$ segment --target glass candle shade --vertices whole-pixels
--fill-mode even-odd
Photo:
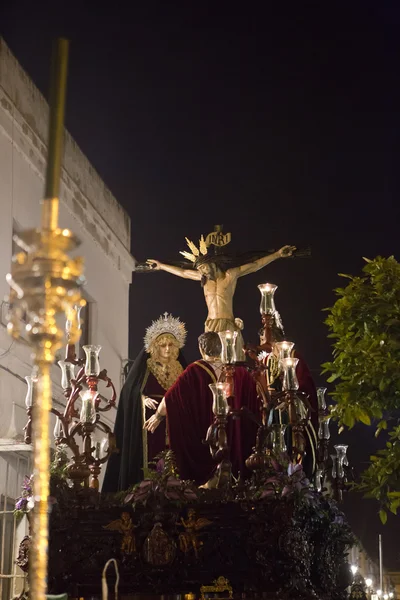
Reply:
[[[318,436],[320,440],[329,440],[330,438],[330,433],[329,424],[331,417],[328,417],[324,418],[319,421]]]
[[[68,337],[72,328],[72,318],[76,319],[77,329],[81,329],[82,324],[81,317],[81,311],[83,307],[80,305],[74,305],[72,310],[73,314],[68,315],[71,317],[66,320],[65,330]]]
[[[58,416],[56,419],[56,423],[54,429],[54,437],[56,440],[64,437],[64,434],[62,425],[61,421]]]
[[[315,488],[318,492],[322,492],[323,486],[324,476],[324,472],[322,469],[318,468],[317,468],[315,472]]]
[[[309,412],[307,407],[302,398],[300,397],[295,396],[294,400],[294,404],[296,408],[296,413],[299,419],[303,420],[307,419]]]
[[[258,289],[259,289],[261,293],[260,312],[262,314],[275,314],[276,310],[274,299],[274,295],[276,290],[278,286],[270,283],[266,283],[258,285]]]
[[[82,401],[82,405],[80,415],[80,419],[81,423],[94,424],[96,421],[97,416],[96,413],[95,401],[98,394],[96,391],[89,389],[79,393]]]
[[[37,389],[38,379],[35,375],[30,375],[32,376],[26,376],[25,378],[28,387],[25,399],[25,404],[27,409],[32,407],[35,401],[37,393]]]
[[[109,441],[108,437],[103,437],[101,442],[100,445],[100,459],[102,459],[106,457],[108,451],[109,445]]]
[[[285,440],[285,433],[287,426],[286,424],[273,424],[272,427],[272,448],[274,452],[279,453],[283,453],[287,452],[287,448]]]
[[[283,382],[282,386],[284,391],[294,391],[299,389],[299,385],[298,380],[296,374],[296,369],[299,359],[290,357],[284,359],[279,362],[283,370]]]
[[[219,332],[218,334],[220,338],[222,347],[221,354],[221,360],[223,364],[232,364],[237,361],[236,350],[236,343],[238,332],[234,331],[226,330],[228,331]]]
[[[348,445],[335,445],[334,447],[336,451],[337,469],[337,477],[341,479],[344,478],[345,474],[344,469],[344,465],[348,465],[347,454],[346,456]]]
[[[278,356],[279,360],[284,360],[282,359],[290,358],[294,346],[293,342],[286,341],[282,341],[280,342],[276,342],[274,345],[274,350],[276,349]]]
[[[58,361],[60,367],[62,372],[61,379],[61,386],[64,390],[68,389],[72,387],[71,381],[75,378],[75,368],[73,364],[64,360]]]
[[[317,392],[318,406],[319,410],[326,410],[327,406],[326,403],[325,394],[327,390],[327,388],[323,387],[319,387],[317,388]]]
[[[100,369],[99,354],[102,347],[99,345],[84,345],[83,349],[86,355],[85,370],[85,375],[88,377],[96,377],[100,374]]]
[[[212,410],[215,415],[227,415],[229,410],[229,406],[227,402],[227,398],[226,393],[227,393],[226,384],[220,382],[215,384],[209,384],[209,387],[213,395],[213,399]]]

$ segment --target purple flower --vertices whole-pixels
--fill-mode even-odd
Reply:
[[[28,499],[20,497],[16,502],[15,507],[16,510],[23,510],[26,508],[27,502],[27,500]]]
[[[165,490],[165,495],[168,499],[175,500],[179,499],[180,495],[179,491],[183,491],[182,488],[182,482],[174,477],[170,476],[167,481],[166,492]]]
[[[152,482],[148,480],[143,480],[139,485],[132,493],[132,499],[136,502],[144,500],[146,498],[150,491],[152,486]]]
[[[33,475],[29,476],[31,477],[25,476],[22,486],[23,494],[24,495],[28,496],[32,495],[32,491]]]
[[[287,470],[288,475],[291,476],[295,474],[295,473],[303,470],[303,468],[301,464],[293,463],[289,463]]]

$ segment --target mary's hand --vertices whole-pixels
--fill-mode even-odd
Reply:
[[[148,409],[156,410],[158,406],[159,402],[149,397],[144,397],[143,400],[145,407],[150,408]]]

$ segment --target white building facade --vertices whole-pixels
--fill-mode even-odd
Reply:
[[[24,533],[15,523],[12,512],[24,476],[30,474],[30,450],[23,443],[23,428],[26,422],[25,397],[27,388],[24,378],[32,372],[31,350],[24,340],[12,341],[6,330],[7,305],[3,300],[9,292],[5,277],[10,270],[13,251],[12,232],[38,227],[40,222],[40,202],[43,195],[47,152],[48,104],[11,53],[4,41],[0,38],[0,299],[1,306],[0,318],[0,600],[8,599],[21,589],[21,574],[14,565],[15,549]],[[72,230],[81,241],[77,254],[84,257],[87,284],[83,291],[88,304],[84,310],[83,343],[101,344],[100,363],[107,371],[119,392],[122,365],[128,356],[128,329],[129,287],[135,262],[130,253],[130,219],[107,188],[67,131],[65,137],[60,202],[59,225]],[[54,365],[52,374],[53,382],[53,402],[60,407],[64,402],[60,381],[60,369]],[[104,414],[106,422],[111,426],[116,415],[110,412]]]

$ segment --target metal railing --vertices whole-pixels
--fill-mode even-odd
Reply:
[[[20,542],[28,532],[27,519],[18,522],[14,515],[15,502],[21,493],[21,487],[25,476],[29,476],[31,472],[31,452],[25,444],[14,444],[1,445],[0,439],[0,600],[7,600],[20,594],[24,588],[26,576],[23,572],[15,563]]]

